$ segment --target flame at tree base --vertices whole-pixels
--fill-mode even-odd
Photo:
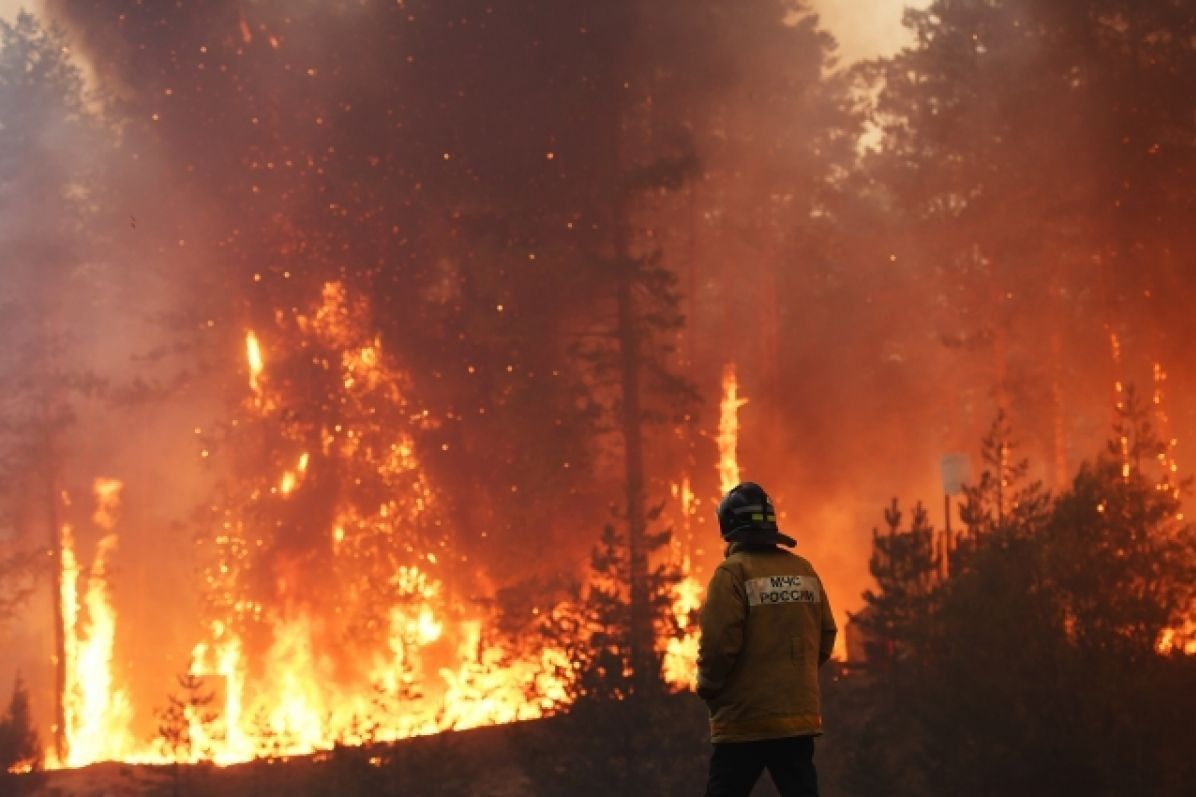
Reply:
[[[64,684],[61,696],[65,749],[50,754],[46,762],[49,767],[74,767],[100,760],[118,760],[130,755],[135,746],[129,728],[133,710],[124,690],[114,687],[113,656],[116,634],[116,614],[111,602],[107,574],[107,563],[118,542],[114,531],[122,484],[116,480],[96,479],[93,489],[97,508],[92,520],[104,535],[97,544],[92,566],[88,572],[82,606],[79,600],[80,567],[77,556],[74,529],[65,523],[60,530],[60,597]]]
[[[207,715],[206,722],[199,710],[188,715],[188,743],[184,750],[160,750],[154,758],[191,761],[208,760],[224,765],[253,760],[309,754],[341,745],[354,746],[539,718],[568,701],[568,661],[562,652],[547,648],[524,658],[515,658],[499,645],[485,645],[481,620],[463,620],[446,629],[424,605],[413,614],[393,610],[388,656],[377,655],[366,680],[339,684],[333,657],[320,654],[319,621],[306,614],[275,625],[275,642],[265,655],[259,678],[248,676],[240,639],[223,632],[217,644],[196,646],[190,674],[224,686],[220,710]],[[428,673],[436,653],[448,660]]]

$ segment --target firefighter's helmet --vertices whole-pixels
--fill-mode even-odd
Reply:
[[[780,544],[791,547],[797,544],[795,540],[779,531],[775,507],[771,499],[762,487],[752,482],[744,482],[731,489],[720,502],[717,511],[721,537],[728,542],[756,543],[761,545]]]

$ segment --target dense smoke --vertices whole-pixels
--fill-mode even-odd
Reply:
[[[3,246],[55,240],[70,251],[37,255],[71,267],[5,272],[5,383],[28,370],[35,339],[64,351],[58,372],[97,376],[57,438],[64,490],[84,495],[97,475],[124,479],[126,511],[112,582],[139,672],[137,705],[154,705],[186,663],[198,618],[192,538],[217,516],[210,508],[255,473],[271,479],[345,409],[328,403],[326,350],[286,349],[334,282],[397,372],[414,443],[436,504],[425,538],[442,547],[467,599],[533,579],[581,571],[601,529],[622,508],[621,445],[609,375],[587,345],[612,329],[612,197],[636,179],[648,186],[632,208],[632,249],[674,275],[684,326],[657,331],[661,374],[647,368],[649,502],[668,502],[672,485],[689,476],[701,502],[694,522],[702,570],[719,556],[711,508],[718,495],[714,434],[723,366],[736,364],[743,394],[742,473],[774,491],[788,531],[820,566],[843,620],[866,584],[869,533],[891,495],[926,498],[940,512],[939,456],[970,450],[999,408],[1007,409],[1037,476],[1056,487],[1105,440],[1116,381],[1136,383],[1148,397],[1166,371],[1167,434],[1181,439],[1196,425],[1184,345],[1191,330],[1190,219],[1191,120],[1172,74],[1149,75],[1141,108],[1123,105],[1134,89],[1109,66],[1120,10],[1087,28],[1048,3],[1009,3],[1008,15],[971,17],[958,2],[912,20],[924,27],[916,49],[853,70],[842,66],[821,21],[796,2],[723,3],[446,0],[162,3],[54,0],[46,8],[81,54],[97,96],[67,121],[88,130],[43,128],[18,181],[4,183]],[[329,588],[319,551],[338,497],[361,487],[358,474],[314,459],[311,491],[294,507],[254,586],[263,601],[321,603]],[[245,331],[256,330],[291,404],[281,422],[309,439],[247,438]],[[971,82],[947,98],[915,95],[904,82],[916,73],[941,78],[944,51],[963,41]],[[57,190],[90,170],[72,229],[46,217],[36,186]],[[21,637],[30,670],[51,646],[48,634]],[[933,23],[951,27],[939,41],[924,32]],[[1034,87],[1009,75],[1050,75]],[[42,697],[51,684],[29,677]]]

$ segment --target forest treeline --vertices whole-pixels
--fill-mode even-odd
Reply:
[[[1196,532],[1182,511],[1181,485],[1162,463],[1165,447],[1133,394],[1122,408],[1107,449],[1083,463],[1067,488],[1052,494],[1026,476],[1029,464],[1017,453],[1015,435],[1003,417],[994,424],[982,446],[983,474],[966,492],[958,514],[965,530],[946,548],[919,503],[905,519],[895,500],[885,514],[887,528],[875,532],[871,568],[877,586],[865,595],[866,607],[855,619],[867,642],[866,667],[831,685],[833,710],[846,737],[835,752],[849,751],[835,763],[844,794],[1183,794],[1196,777],[1189,752],[1196,740],[1187,717],[1196,707],[1193,608],[1196,597]]]
[[[849,633],[862,636],[865,655],[828,665],[822,674],[827,733],[819,745],[818,761],[824,789],[846,795],[1145,795],[1187,795],[1196,774],[1190,752],[1196,740],[1189,718],[1196,707],[1196,656],[1191,655],[1196,575],[1196,529],[1184,519],[1177,480],[1158,461],[1164,448],[1142,407],[1130,397],[1106,447],[1079,468],[1070,487],[1054,495],[1026,477],[1030,464],[1017,453],[1016,434],[1000,416],[980,446],[984,469],[958,506],[957,531],[947,546],[919,502],[907,515],[894,499],[873,539],[870,567],[875,583]],[[570,621],[546,620],[541,630],[546,644],[565,646],[579,678],[570,686],[569,704],[552,718],[507,728],[501,771],[496,774],[492,743],[448,734],[438,741],[337,748],[313,761],[273,767],[255,763],[237,774],[177,765],[161,788],[192,797],[278,787],[313,795],[532,794],[681,794],[701,791],[708,748],[703,708],[695,695],[658,688],[638,691],[631,674],[629,610],[618,567],[627,552],[610,528],[591,560],[597,588]],[[0,765],[31,763],[41,750],[20,682],[0,723]],[[17,793],[37,785],[36,778],[8,778]],[[186,724],[176,725],[175,743],[188,745]]]
[[[822,678],[827,735],[818,744],[818,767],[827,793],[858,795],[1180,795],[1190,792],[1196,773],[1191,757],[1196,731],[1187,719],[1196,708],[1196,527],[1185,517],[1182,498],[1191,483],[1171,470],[1149,408],[1130,390],[1116,409],[1107,445],[1082,462],[1066,487],[1052,492],[1030,477],[1031,463],[1019,453],[1018,434],[1000,413],[978,447],[982,467],[953,510],[953,532],[936,528],[920,501],[905,513],[896,498],[883,512],[885,527],[874,530],[869,566],[874,582],[848,626],[849,659],[827,665]],[[701,792],[708,752],[701,704],[693,695],[635,694],[621,662],[627,661],[625,606],[602,591],[589,605],[598,643],[571,652],[581,677],[549,743],[532,728],[519,737],[520,763],[536,794],[578,793],[680,794]],[[595,549],[594,570],[609,577],[613,539]]]
[[[592,615],[570,619],[619,638],[579,657],[587,729],[606,728],[625,745],[618,761],[571,768],[582,778],[622,777],[630,791],[692,771],[694,748],[664,728],[694,707],[666,697],[632,720],[601,707],[657,692],[652,635],[668,632],[660,617],[670,485],[692,472],[698,494],[713,494],[710,384],[726,361],[739,363],[758,421],[745,427],[745,461],[787,462],[805,504],[850,490],[861,476],[898,479],[947,441],[960,446],[1003,407],[1048,485],[1008,497],[1009,474],[994,470],[975,490],[962,546],[936,561],[923,514],[876,537],[875,588],[861,617],[884,664],[827,685],[842,730],[825,745],[835,781],[859,794],[1178,793],[1189,775],[1180,710],[1193,691],[1190,659],[1156,651],[1157,634],[1191,613],[1191,541],[1176,495],[1118,449],[1075,468],[1104,433],[1113,380],[1144,373],[1155,389],[1145,410],[1158,439],[1142,431],[1142,461],[1170,463],[1192,409],[1168,397],[1164,362],[1184,363],[1193,329],[1195,13],[1183,0],[938,0],[905,16],[914,41],[895,55],[848,66],[808,5],[790,0],[565,0],[171,4],[48,0],[46,23],[24,14],[0,28],[0,310],[0,609],[19,620],[33,579],[50,577],[65,492],[78,492],[113,461],[144,463],[154,450],[127,430],[197,405],[215,417],[194,435],[208,471],[191,520],[211,576],[235,557],[237,588],[259,604],[327,600],[328,591],[283,596],[274,575],[283,560],[313,584],[328,581],[321,551],[333,496],[401,491],[413,506],[425,472],[438,508],[403,533],[443,554],[443,570],[476,568],[499,587],[512,626],[531,624],[536,590],[568,592],[544,574],[574,571],[597,541]],[[421,471],[379,477],[371,461],[320,455],[327,427],[370,420],[361,450],[375,450],[399,427],[421,453]],[[348,346],[376,345],[401,372],[353,406],[332,369]],[[285,406],[269,417],[246,412],[245,329],[257,331]],[[212,535],[233,507],[269,533],[250,555],[236,538]],[[271,499],[272,480],[304,451],[314,452],[298,499]],[[140,467],[140,495],[168,495],[170,467]],[[320,311],[357,325],[309,335]],[[664,738],[683,752],[640,766]]]

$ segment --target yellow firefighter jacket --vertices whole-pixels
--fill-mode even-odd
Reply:
[[[753,546],[734,542],[712,577],[700,616],[700,637],[698,661],[698,693],[709,707],[712,743],[733,742],[822,734],[818,667],[830,657],[837,631],[830,604],[813,567],[807,560],[775,546]]]

